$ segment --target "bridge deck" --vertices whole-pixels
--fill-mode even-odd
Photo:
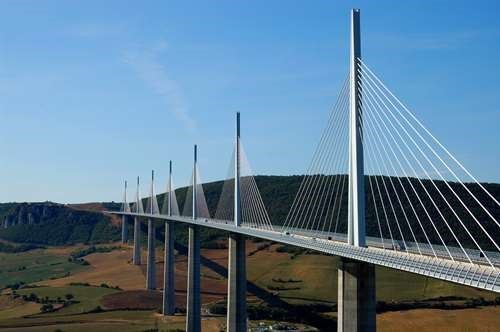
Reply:
[[[383,249],[405,252],[416,254],[422,254],[428,256],[436,256],[445,259],[450,260],[450,256],[444,246],[436,244],[432,244],[432,248],[428,243],[418,243],[411,241],[404,242],[400,240],[394,240],[395,246],[392,245],[392,240],[388,238],[380,239],[382,238],[366,236],[366,240],[368,247],[375,247]],[[333,233],[322,231],[315,231],[291,228],[283,228],[280,226],[274,226],[274,230],[280,232],[288,232],[294,235],[301,235],[312,238],[331,240],[339,242],[347,243],[347,234],[343,233]],[[479,250],[475,249],[465,248],[468,256],[474,263],[485,265],[489,265],[487,259],[483,256]],[[470,262],[464,253],[462,249],[458,247],[449,246],[447,247],[454,259],[465,262]],[[500,268],[500,252],[484,251],[494,265]]]
[[[160,215],[154,214],[123,212],[117,212],[109,211],[110,214],[135,216],[147,219],[166,220],[198,225],[246,235],[309,249],[325,253],[383,266],[460,284],[500,293],[500,269],[497,265],[500,259],[496,257],[494,262],[495,268],[485,264],[484,260],[478,256],[474,259],[474,264],[464,261],[451,260],[438,250],[436,250],[437,258],[432,255],[429,247],[427,251],[421,249],[423,255],[417,253],[415,248],[407,243],[408,248],[402,251],[383,249],[380,242],[373,239],[368,240],[368,247],[355,247],[344,242],[339,234],[332,235],[304,232],[299,230],[286,233],[280,229],[268,230],[256,228],[244,225],[237,227],[229,221],[201,218],[194,220],[190,217]]]

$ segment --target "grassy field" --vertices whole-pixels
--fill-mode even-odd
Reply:
[[[40,304],[15,299],[5,294],[0,296],[0,331],[53,331],[57,329],[64,331],[107,331],[119,328],[120,332],[141,331],[157,327],[161,330],[184,329],[184,316],[162,317],[146,303],[159,303],[160,293],[150,294],[143,291],[145,282],[145,266],[135,266],[130,263],[131,247],[126,247],[106,253],[95,253],[85,257],[91,266],[83,266],[67,262],[67,257],[75,247],[36,250],[20,254],[0,254],[1,275],[8,275],[11,281],[7,282],[2,277],[1,282],[6,284],[14,281],[36,282],[40,287],[19,289],[16,294],[23,295],[35,294],[40,298],[47,297],[53,300],[71,293],[77,302],[52,313],[40,313]],[[248,253],[253,252],[247,259],[247,275],[252,287],[262,293],[277,295],[288,303],[319,303],[334,304],[337,296],[337,269],[338,257],[302,254],[297,256],[277,251],[278,244],[259,250],[257,244],[248,242]],[[500,308],[486,307],[466,310],[413,310],[383,313],[377,316],[378,330],[386,332],[399,331],[403,327],[407,332],[428,331],[429,326],[436,326],[438,331],[499,331]],[[460,296],[468,298],[496,298],[496,294],[385,268],[377,268],[377,300],[382,301],[406,301],[427,299],[442,296]],[[215,249],[203,249],[202,288],[203,303],[223,301],[226,294],[227,250]],[[185,256],[176,255],[176,281],[177,303],[182,307],[185,302],[185,289],[187,261]],[[203,321],[203,331],[219,331],[224,323],[224,317],[206,317]],[[158,249],[157,284],[161,288],[163,276],[162,251]],[[93,285],[107,284],[111,286],[118,286],[126,291],[94,286],[70,286],[75,282],[87,282]],[[85,313],[98,307],[116,310],[97,313]],[[263,300],[250,292],[249,302],[256,303]],[[144,310],[122,310],[122,308],[141,308]],[[133,305],[134,301],[142,305]]]
[[[11,318],[22,317],[24,316],[39,313],[41,304],[26,302],[19,298],[17,299],[12,299],[10,296],[0,295],[0,321]]]
[[[287,290],[278,290],[280,297],[290,302],[335,302],[337,297],[337,271],[338,257],[322,255],[300,255],[292,259],[292,255],[285,253],[277,253],[274,246],[267,250],[261,251],[248,258],[248,278],[259,286],[266,289],[287,288],[299,288]],[[382,267],[376,267],[377,301],[397,301],[420,300],[445,296],[460,296],[470,298],[480,298],[492,299],[499,295],[493,293],[417,275]],[[276,280],[285,281],[290,279],[295,282],[276,282]]]
[[[422,309],[385,313],[377,316],[377,330],[380,332],[398,332],[402,331],[409,332],[435,331],[446,332],[496,332],[500,331],[500,307],[488,307],[482,308],[456,310],[438,310]]]
[[[72,251],[68,248],[58,249],[36,250],[21,254],[1,254],[0,258],[8,262],[0,268],[9,271],[10,278],[0,279],[2,283],[22,280],[29,282],[40,280],[39,285],[62,287],[75,282],[86,282],[96,286],[105,283],[111,286],[118,286],[125,290],[143,289],[145,284],[145,266],[138,267],[130,264],[131,247],[124,248],[106,253],[95,253],[84,257],[91,265],[86,267],[67,262],[67,255]],[[247,267],[248,280],[264,291],[278,295],[283,299],[291,303],[304,302],[314,302],[331,303],[337,300],[337,257],[322,255],[299,255],[295,257],[288,253],[277,252],[278,245],[256,251],[257,244],[247,242],[248,251],[256,252],[247,258]],[[496,294],[387,268],[377,267],[377,300],[382,301],[402,301],[427,299],[442,296],[456,296],[492,299]],[[224,299],[226,290],[227,250],[215,249],[202,249],[202,256],[212,264],[202,267],[202,290],[205,303]],[[187,261],[185,256],[179,255],[176,258],[176,287],[180,304],[184,303],[186,284]],[[157,286],[161,288],[163,276],[162,251],[158,249]],[[19,266],[26,266],[26,270],[17,271]],[[276,282],[290,279],[296,282]],[[67,272],[71,272],[69,276],[63,277]],[[59,276],[63,278],[53,278]]]
[[[56,300],[57,298],[64,299],[67,294],[71,294],[74,296],[73,300],[78,302],[51,313],[43,314],[44,315],[59,316],[64,315],[85,313],[94,309],[101,305],[101,299],[106,295],[118,292],[118,290],[109,288],[90,286],[67,286],[63,287],[45,287],[27,288],[16,291],[20,295],[28,295],[32,293],[36,295],[39,298],[43,298],[47,297],[51,300]]]
[[[141,269],[130,264],[131,252],[130,248],[125,248],[121,250],[116,250],[106,253],[96,253],[85,256],[85,260],[91,264],[84,270],[66,277],[41,282],[40,284],[60,287],[73,282],[86,282],[94,285],[98,285],[105,283],[111,286],[118,286],[123,289],[128,290],[140,289],[144,287],[145,283],[145,279]]]
[[[166,317],[161,316],[154,311],[113,311],[98,313],[93,313],[82,315],[70,315],[59,317],[38,315],[27,319],[12,319],[0,321],[0,331],[6,331],[53,332],[57,329],[67,332],[80,332],[92,330],[94,332],[107,332],[111,330],[118,330],[121,332],[138,332],[156,328],[160,331],[172,331],[185,329],[185,317],[181,315]],[[209,332],[218,332],[225,329],[225,317],[202,317],[202,330]],[[253,326],[256,326],[262,321],[256,321],[249,323]],[[270,324],[267,320],[262,322]]]
[[[58,329],[67,332],[81,332],[91,330],[97,332],[109,331],[115,329],[121,332],[143,331],[148,329],[157,328],[163,331],[178,329],[184,330],[185,326],[184,316],[173,316],[165,319],[152,311],[114,311],[82,315],[72,315],[61,317],[54,317],[48,316],[25,319],[12,319],[0,321],[0,331],[30,331],[52,332]],[[409,332],[439,331],[444,332],[494,332],[499,331],[500,308],[485,308],[458,310],[415,310],[385,313],[377,316],[377,330],[381,332],[397,332],[403,330]],[[219,332],[224,323],[224,317],[209,317],[202,320],[203,331]]]
[[[0,289],[8,285],[20,282],[31,283],[44,280],[63,277],[84,270],[85,266],[73,263],[68,261],[68,256],[60,253],[44,249],[39,249],[26,252],[12,254],[0,253]]]
[[[81,315],[73,315],[59,316],[41,315],[27,319],[15,319],[5,320],[0,322],[0,330],[5,331],[48,331],[53,332],[56,328],[65,331],[102,331],[119,330],[120,332],[139,331],[155,328],[156,326],[165,330],[184,327],[184,317],[180,316],[174,317],[164,320],[158,315],[151,311],[113,311],[109,312],[95,313]]]

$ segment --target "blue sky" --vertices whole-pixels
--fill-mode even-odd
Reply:
[[[139,175],[146,180],[152,168],[158,172],[157,189],[164,186],[169,159],[174,159],[175,184],[182,185],[189,181],[193,143],[199,143],[201,175],[207,181],[225,177],[232,147],[234,112],[242,112],[242,138],[255,174],[296,174],[304,172],[342,81],[347,73],[348,57],[349,11],[352,6],[362,8],[362,57],[435,134],[480,180],[500,182],[500,36],[499,3],[494,1],[380,1],[82,1],[0,0],[0,148],[1,152],[0,201],[40,201],[77,202],[121,199],[122,181]]]

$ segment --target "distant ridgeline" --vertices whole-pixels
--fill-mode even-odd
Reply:
[[[77,206],[70,206],[46,202],[48,203],[10,203],[0,204],[0,239],[24,243],[31,243],[47,245],[61,245],[79,243],[97,243],[115,241],[120,239],[119,223],[113,222],[101,213],[84,210],[87,205]],[[273,224],[283,224],[304,176],[255,176],[256,183]],[[223,181],[204,184],[203,188],[210,213],[214,217],[223,185]],[[366,193],[367,209],[366,215],[367,235],[377,237],[379,236],[374,207],[369,192]],[[222,231],[202,227],[202,247],[213,247],[218,239],[226,236]],[[471,230],[485,249],[495,249],[480,230],[472,227]],[[493,238],[500,238],[499,228],[489,219],[481,218]],[[118,210],[122,204],[116,203],[96,203],[91,210]],[[484,187],[500,201],[500,184],[483,183]],[[187,188],[178,188],[176,194],[180,209],[182,212]],[[442,234],[450,234],[435,211],[431,216],[436,221],[436,226]],[[338,232],[346,232],[347,208],[340,210],[340,219],[344,221],[339,224]],[[475,185],[467,185],[480,201],[486,194]],[[183,242],[188,238],[185,228],[181,226],[176,233],[177,240]],[[486,206],[498,221],[500,218],[500,210],[494,203]],[[474,223],[463,209],[456,209],[469,226]],[[450,220],[454,219],[450,210],[441,209],[444,217]],[[473,213],[482,216],[479,206],[470,204]],[[464,190],[458,183],[449,182],[458,193]],[[473,247],[473,243],[464,236],[463,245]],[[429,233],[432,243],[439,243],[439,238]],[[163,204],[164,195],[157,196],[161,210]],[[442,181],[435,181],[437,187],[442,188],[447,184]],[[460,224],[450,222],[453,228],[460,232]],[[163,241],[163,230],[156,233],[159,241]],[[424,215],[422,208],[416,207],[417,214]],[[390,211],[389,201],[385,198],[386,210]],[[347,203],[347,187],[342,194]],[[423,203],[428,207],[432,204],[424,199]],[[396,189],[403,195],[402,188],[396,185]],[[391,196],[391,200],[396,204],[398,198]],[[404,216],[397,212],[399,220],[403,220]],[[129,224],[129,234],[132,234],[131,222]],[[416,220],[410,220],[411,224],[416,225]],[[415,188],[420,191],[419,186],[415,182]],[[162,223],[158,223],[158,228],[163,228]],[[143,234],[146,230],[146,225],[143,225]],[[128,197],[133,197],[131,189]],[[418,238],[419,241],[425,242],[425,239]],[[421,197],[427,196],[422,192]],[[143,203],[147,205],[145,197]]]
[[[304,176],[255,176],[256,182],[270,218],[274,226],[283,224],[298,191]],[[476,248],[472,240],[465,233],[451,210],[445,207],[442,199],[435,198],[435,203],[439,206],[442,217],[433,206],[418,179],[410,178],[416,191],[420,197],[430,216],[435,222],[435,226],[442,235],[446,243],[453,243],[452,236],[442,218],[444,217],[457,234],[461,242],[465,247]],[[456,198],[446,196],[450,203],[455,207],[455,211],[466,224],[471,232],[485,250],[497,250]],[[395,231],[397,228],[392,211],[391,203],[395,207],[395,211],[404,234],[410,239],[410,232],[407,228],[405,217],[398,205],[399,203],[395,191],[390,190],[390,203],[383,191],[384,207],[387,212],[389,222]],[[366,184],[366,231],[368,236],[379,237],[379,230],[371,192]],[[202,185],[211,217],[215,215],[223,182],[219,181]],[[473,214],[477,216],[485,228],[494,239],[500,238],[500,230],[484,212],[479,205],[472,202],[465,202]],[[500,208],[481,190],[477,184],[466,184],[467,188],[480,200],[496,219],[500,221]],[[338,232],[347,233],[347,210],[348,190],[346,185],[342,193],[344,203],[340,213]],[[434,180],[436,187],[431,185],[429,180],[420,180],[433,197],[438,197],[437,188],[445,194],[449,192],[446,182]],[[482,185],[500,202],[500,184],[488,183],[483,183]],[[396,178],[383,177],[387,183],[394,182],[395,189],[400,197],[404,197],[404,189]],[[176,194],[180,210],[182,212],[187,188],[178,188]],[[465,197],[465,190],[461,184],[454,182],[449,182],[450,187],[461,197]],[[210,236],[206,236],[205,239],[216,238],[223,233],[202,227],[204,232],[209,232]],[[432,243],[440,244],[440,240],[436,232],[429,230],[428,235]],[[415,206],[415,211],[422,220],[426,218],[426,213],[422,206]],[[411,225],[417,228],[418,223],[414,215],[407,212],[407,217]],[[379,213],[383,213],[379,194],[374,193],[378,204]],[[410,211],[408,200],[402,200],[402,204],[405,211]],[[420,234],[416,234],[417,240],[426,244],[426,239]],[[164,199],[164,195],[159,195],[158,200],[161,209]],[[320,204],[321,199],[311,199],[310,203]],[[414,198],[415,194],[406,187],[409,196]],[[365,175],[365,183],[369,183],[369,177]],[[394,238],[399,239],[398,234],[394,233]],[[389,233],[383,235],[389,238]],[[333,189],[329,194],[334,195]],[[340,178],[347,176],[340,174]],[[333,182],[324,180],[324,183]],[[404,178],[403,183],[408,184]],[[142,203],[147,204],[146,199]],[[162,232],[156,232],[161,236]],[[375,181],[373,176],[371,181]],[[381,181],[380,176],[377,181]],[[385,223],[385,219],[380,221]],[[431,225],[426,225],[430,229]]]
[[[119,239],[119,231],[118,227],[112,225],[109,218],[98,212],[94,212],[78,210],[65,205],[48,202],[41,203],[6,203],[0,204],[0,238],[5,240],[22,243],[31,243],[47,245],[62,245],[78,243],[95,243],[106,242]]]

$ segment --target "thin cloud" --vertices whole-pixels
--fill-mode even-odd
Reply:
[[[169,76],[167,68],[159,61],[159,57],[167,48],[167,43],[162,41],[144,50],[131,50],[124,53],[124,60],[138,75],[143,82],[152,89],[154,93],[164,100],[167,110],[171,113],[184,125],[186,129],[192,133],[195,132],[196,124],[190,115],[181,89],[178,83]]]

